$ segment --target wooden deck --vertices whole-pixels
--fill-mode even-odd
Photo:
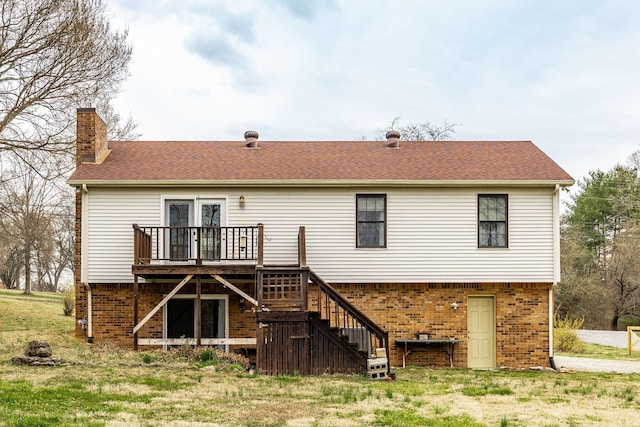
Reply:
[[[152,264],[132,265],[132,274],[145,278],[169,278],[174,279],[183,277],[187,275],[201,275],[208,276],[212,275],[231,276],[254,276],[256,272],[256,264],[232,264],[212,263],[199,265],[191,264]]]
[[[256,338],[250,341],[257,347],[257,365],[259,372],[272,375],[339,373],[363,373],[367,371],[367,360],[376,349],[384,348],[388,359],[389,353],[388,333],[382,329],[307,266],[305,228],[299,227],[297,264],[268,266],[263,265],[263,226],[227,227],[186,227],[134,226],[134,261],[131,268],[134,278],[134,347],[141,345],[172,345],[179,342],[138,337],[138,332],[168,301],[193,279],[196,286],[196,318],[200,317],[201,281],[214,279],[256,306]],[[172,278],[181,281],[140,321],[138,310],[140,288],[138,282],[139,277],[151,279]],[[253,296],[244,292],[228,280],[241,277],[255,280],[255,292]],[[195,345],[211,344],[201,336],[200,321],[196,325]],[[225,345],[233,342],[234,338],[224,338]]]

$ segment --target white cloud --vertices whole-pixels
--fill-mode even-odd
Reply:
[[[629,0],[606,2],[592,0],[553,2],[500,0],[440,2],[408,1],[399,2],[354,0],[315,2],[289,0],[253,1],[150,1],[134,2],[111,0],[114,24],[129,26],[135,49],[130,78],[118,100],[119,109],[137,118],[145,139],[241,139],[244,129],[258,129],[262,139],[351,139],[363,136],[373,138],[376,131],[398,115],[411,122],[447,120],[463,124],[457,130],[456,139],[531,139],[577,179],[593,168],[607,169],[639,147],[640,125],[640,58],[635,54],[640,43],[640,3]]]

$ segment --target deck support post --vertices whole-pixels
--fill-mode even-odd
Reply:
[[[133,301],[134,299],[133,322],[136,326],[138,322],[138,313],[139,293],[139,289],[138,276],[134,274],[134,287],[133,291],[134,295]],[[134,350],[138,351],[138,331],[135,331],[133,335],[134,341]]]
[[[261,222],[258,225],[258,248],[257,267],[262,267],[264,264],[264,226]]]
[[[197,275],[196,278],[196,344],[199,348],[201,345],[201,341],[202,337],[201,330],[201,275]]]
[[[305,226],[300,226],[298,236],[298,267],[307,267],[306,252],[306,235]]]

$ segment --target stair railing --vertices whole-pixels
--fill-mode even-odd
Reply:
[[[320,314],[321,318],[329,320],[332,327],[338,328],[341,333],[348,335],[352,341],[358,342],[361,347],[360,350],[366,351],[370,355],[371,349],[384,348],[386,355],[388,361],[389,357],[389,340],[388,333],[381,328],[372,320],[353,305],[337,291],[316,274],[313,270],[309,269],[309,280],[317,286],[318,293],[317,297],[318,311]]]

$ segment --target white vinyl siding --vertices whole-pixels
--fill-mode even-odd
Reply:
[[[161,219],[160,200],[159,195],[144,191],[136,191],[125,189],[117,189],[89,188],[89,208],[87,249],[88,253],[88,283],[125,283],[134,281],[130,270],[133,263],[133,224],[159,224]]]
[[[231,226],[263,223],[265,228],[265,264],[290,264],[296,261],[298,226],[306,226],[308,265],[326,280],[337,283],[390,282],[553,282],[553,232],[552,189],[497,188],[443,189],[354,188],[312,189],[289,188],[285,189],[181,189],[89,189],[90,202],[89,245],[89,282],[132,282],[131,265],[133,257],[133,235],[131,224],[161,225],[161,197],[189,194],[200,197],[227,196],[227,224]],[[477,206],[478,194],[509,194],[509,248],[477,248]],[[356,248],[356,194],[386,194],[387,218],[387,248]],[[240,207],[239,198],[243,194],[245,201],[244,207]]]

